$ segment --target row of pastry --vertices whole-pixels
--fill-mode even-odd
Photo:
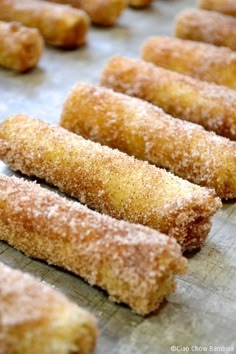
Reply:
[[[62,267],[82,277],[92,285],[96,285],[107,291],[113,300],[127,304],[139,314],[145,315],[155,310],[161,302],[175,287],[175,275],[186,272],[186,261],[181,251],[199,248],[204,244],[211,226],[211,218],[222,204],[212,189],[197,186],[152,165],[129,156],[119,151],[106,147],[56,126],[22,115],[16,115],[3,122],[0,128],[0,157],[14,170],[43,179],[87,206],[69,200],[43,188],[37,184],[14,177],[0,176],[0,239],[28,255]],[[107,89],[86,84],[78,84],[71,93],[64,106],[61,125],[76,131],[97,141],[102,132],[111,146],[116,147],[116,142],[126,144],[131,155],[134,148],[141,153],[159,155],[177,164],[186,149],[192,148],[193,162],[189,156],[184,169],[194,177],[200,166],[212,180],[219,184],[218,194],[235,195],[235,143],[207,132],[196,125],[172,118],[150,104]],[[37,315],[44,317],[42,322],[34,317],[25,319],[24,315],[4,321],[3,344],[14,346],[21,335],[22,352],[27,353],[26,348],[31,348],[34,330],[48,333],[46,344],[63,348],[66,354],[72,346],[74,352],[89,352],[93,347],[96,335],[95,324],[87,315],[69,320],[65,315],[71,316],[70,305],[63,304],[63,310],[54,314],[54,306],[49,314],[45,309],[44,298],[39,300],[40,311]],[[14,293],[11,307],[18,301],[31,301],[30,297],[25,298],[25,288],[20,292]],[[68,331],[61,337],[61,327],[54,327],[54,315],[63,327],[69,322]],[[1,307],[5,317],[9,310],[8,303]],[[5,284],[0,289],[0,301],[4,303],[1,293],[5,291]],[[173,145],[173,159],[167,150]],[[35,349],[35,353],[43,353],[42,347]],[[86,344],[81,339],[81,330]],[[181,143],[182,132],[185,138]],[[23,336],[21,330],[28,334]]]
[[[64,129],[26,116],[16,115],[5,121],[0,128],[0,156],[10,167],[27,175],[39,177],[103,214],[98,213],[74,201],[69,200],[43,188],[37,184],[14,177],[0,176],[0,238],[28,255],[62,267],[77,274],[93,285],[97,285],[106,290],[114,301],[126,303],[139,314],[145,315],[157,308],[164,297],[175,289],[175,275],[186,272],[186,261],[176,241],[182,246],[182,250],[191,250],[203,246],[210,229],[212,216],[222,205],[213,190],[197,186],[144,162],[135,159],[123,153],[87,140]],[[168,146],[180,156],[185,153],[185,147],[195,147],[191,157],[197,156],[195,168],[185,167],[194,176],[197,166],[206,164],[206,173],[212,174],[226,192],[232,178],[231,195],[235,194],[234,172],[235,166],[235,143],[207,132],[198,126],[173,118],[146,102],[107,89],[86,84],[78,84],[72,91],[64,106],[61,125],[97,141],[102,132],[111,146],[115,147],[117,142],[122,142],[132,150],[126,151],[131,154],[133,148],[155,155],[164,147],[163,156],[169,159]],[[94,346],[97,330],[93,319],[85,312],[55,293],[23,275],[1,266],[1,276],[7,276],[9,288],[1,281],[0,297],[2,316],[4,320],[1,343],[11,349],[16,345],[25,353],[30,353],[34,344],[34,353],[44,353],[44,345],[56,353],[80,352],[89,353]],[[227,180],[227,162],[231,161],[232,177]],[[35,332],[42,334],[35,342]],[[35,311],[28,311],[33,302]],[[15,306],[23,310],[19,313],[14,310]],[[208,158],[212,161],[208,172]],[[132,223],[116,219],[124,219]],[[20,283],[20,291],[16,291]],[[209,143],[209,149],[204,143]],[[9,305],[9,296],[12,300]]]
[[[50,0],[46,1],[38,0],[21,0],[20,2],[16,0],[0,0],[0,65],[5,67],[23,72],[31,69],[36,66],[43,52],[44,40],[48,44],[67,49],[72,49],[85,44],[91,18],[93,23],[105,26],[109,26],[114,24],[125,8],[127,4],[127,0]],[[130,5],[137,7],[147,5],[151,1],[130,0]]]
[[[181,254],[179,243],[183,251],[196,249],[204,244],[211,226],[211,218],[222,205],[215,192],[222,198],[234,198],[236,194],[235,172],[236,166],[236,155],[235,142],[207,131],[197,125],[170,116],[148,102],[87,83],[80,83],[73,88],[64,105],[60,128],[24,115],[12,116],[0,125],[0,158],[13,169],[29,176],[35,176],[48,182],[87,206],[67,200],[34,184],[15,178],[1,176],[0,213],[1,239],[29,255],[63,267],[83,277],[91,284],[95,284],[106,290],[115,301],[127,303],[138,313],[144,315],[154,310],[162,300],[174,287],[174,274],[185,270],[186,263]],[[123,61],[131,65],[135,64],[141,72],[143,65],[151,65],[140,61],[117,57],[110,62],[103,72],[102,81],[109,77],[111,63],[124,74]],[[180,178],[158,167],[163,167],[184,178]],[[184,179],[189,179],[193,184]]]
[[[1,0],[0,25],[0,65],[20,71],[25,71],[34,67],[38,62],[42,54],[44,40],[51,45],[67,48],[75,48],[84,44],[89,26],[89,15],[93,22],[105,25],[110,25],[114,23],[126,5],[126,0],[103,1],[63,0],[51,0],[47,1],[37,0],[24,0],[20,3],[16,0]],[[213,64],[207,65],[208,55],[203,60],[202,53],[208,51],[207,47],[194,48],[190,43],[172,42],[165,41],[161,43],[150,41],[144,49],[144,57],[148,60],[171,69],[176,69],[181,72],[191,74],[205,80],[212,80],[217,83],[229,85],[233,89],[231,76],[235,61],[234,53],[223,49],[214,53],[214,48],[210,49],[210,60],[215,54],[219,60],[219,64],[215,58],[216,68],[220,65],[221,72],[221,55],[225,64],[225,57],[232,57],[227,62],[228,71],[223,75],[222,80],[217,78],[217,71]],[[187,10],[178,17],[176,27],[176,35],[181,38],[208,42],[213,44],[227,46],[234,51],[236,47],[235,18],[214,12],[203,10]],[[211,1],[207,0],[200,3],[203,8],[219,10],[235,15],[235,6],[231,0],[221,1]],[[198,70],[196,65],[185,65],[184,60],[190,56],[197,63],[202,60],[203,64]],[[145,2],[134,0],[132,6],[144,6]],[[179,46],[184,48],[177,63],[175,55],[178,55]],[[151,2],[147,0],[146,5]]]
[[[65,17],[69,16],[69,12],[67,13],[68,8],[73,8],[70,12],[75,17],[86,13],[93,24],[103,26],[113,26],[126,8],[127,5],[138,8],[147,6],[151,4],[152,0],[22,0],[20,4],[15,0],[1,0],[0,4],[1,8],[1,19],[9,21],[9,16],[11,20],[17,20],[26,24],[25,26],[36,27],[40,26],[40,22],[45,27],[49,24],[49,16],[55,22],[55,18],[52,14],[57,12],[59,21],[63,22],[63,15]],[[42,23],[45,15],[47,16],[44,25]],[[69,18],[64,20],[69,25]],[[49,3],[53,3],[50,7]]]
[[[61,266],[72,271],[86,279],[89,283],[98,285],[107,291],[115,300],[127,303],[137,312],[144,315],[154,310],[174,286],[174,274],[185,270],[185,261],[175,241],[159,233],[164,233],[175,238],[185,251],[203,246],[211,226],[210,218],[220,207],[220,201],[211,190],[196,186],[148,163],[137,160],[119,151],[107,148],[84,138],[94,140],[165,168],[186,179],[209,188],[214,188],[221,198],[235,198],[235,142],[208,132],[199,126],[170,116],[151,104],[108,89],[80,82],[71,92],[64,105],[61,123],[63,127],[81,135],[77,136],[59,127],[54,127],[30,117],[17,115],[5,121],[0,127],[0,156],[10,167],[27,175],[41,178],[94,209],[118,219],[148,226],[157,231],[119,221],[97,213],[74,202],[69,202],[55,194],[23,180],[1,176],[1,238],[27,254]],[[160,69],[141,61],[116,56],[107,64],[102,75],[102,83],[117,89],[116,85],[124,87],[130,95],[137,90],[154,96],[160,92],[153,84],[161,77],[162,95],[169,93],[165,88],[174,84],[178,88],[185,80],[195,92],[192,112],[196,114],[203,111],[201,99],[197,97],[203,85],[207,85],[205,93],[210,85],[163,70],[161,75]],[[205,108],[212,107],[212,113],[204,119],[214,119],[214,115],[222,106],[227,111],[232,103],[235,92],[212,84],[216,97],[206,97]],[[188,101],[184,87],[185,105],[190,106],[192,95]],[[75,218],[68,210],[78,209]],[[175,102],[172,97],[165,96],[163,100]],[[180,107],[183,101],[177,100]]]
[[[160,161],[174,171],[182,171],[185,177],[197,183],[214,188],[221,197],[235,198],[235,169],[236,165],[235,142],[208,132],[199,126],[170,116],[160,109],[144,101],[104,88],[81,82],[73,88],[64,105],[61,122],[62,128],[22,115],[13,116],[0,125],[0,158],[14,170],[43,179],[87,206],[69,200],[43,188],[37,184],[14,177],[0,176],[0,238],[28,255],[62,267],[82,277],[92,285],[97,285],[107,291],[113,300],[127,304],[139,314],[146,315],[157,308],[165,296],[175,289],[175,275],[186,272],[186,261],[181,251],[196,249],[204,244],[211,226],[211,218],[222,205],[214,190],[195,185],[155,166],[161,166]],[[9,323],[5,322],[3,343],[13,344],[19,334],[19,320],[24,329],[31,331],[32,327],[25,327],[24,318]],[[93,334],[88,337],[88,348],[92,349],[96,334],[94,322],[88,321],[87,327]],[[42,331],[48,331],[51,321],[46,316]],[[57,331],[48,337],[48,341],[59,341]],[[13,294],[23,302],[25,292]],[[74,337],[66,336],[63,340],[73,344]],[[118,66],[123,73],[122,59],[118,56]],[[109,77],[107,65],[101,77]],[[85,138],[89,138],[111,147],[106,147]],[[117,147],[128,154],[112,149]],[[140,60],[135,64],[142,68]],[[127,155],[136,155],[139,160]],[[152,164],[140,160],[148,159]],[[83,345],[77,338],[78,346]],[[81,135],[76,135],[65,128]],[[22,344],[27,346],[30,341]]]

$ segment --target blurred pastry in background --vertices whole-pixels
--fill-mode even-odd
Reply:
[[[89,26],[89,18],[85,12],[81,10],[72,8],[71,6],[54,4],[45,1],[35,0],[0,0],[0,20],[7,21],[17,21],[28,27],[33,27],[39,30],[47,43],[49,44],[67,49],[73,49],[86,43],[86,36]]]
[[[38,30],[36,29],[26,27],[16,22],[6,22],[0,21],[0,65],[4,67],[9,69],[13,69],[20,72],[24,72],[29,70],[35,67],[40,59],[43,51],[44,46],[44,42],[42,37]]]
[[[127,0],[47,0],[51,2],[63,4],[67,4],[80,9],[86,11],[90,18],[93,23],[98,25],[105,26],[110,26],[114,25],[120,16],[127,5]]]
[[[219,12],[223,13],[227,15],[236,16],[236,1],[234,0],[199,0],[199,7],[203,9],[216,11]]]
[[[204,81],[213,82],[220,85],[228,86],[229,88],[236,89],[236,52],[226,47],[220,47],[205,43],[169,37],[157,37],[159,36],[149,38],[142,47],[141,55],[144,60],[152,63],[158,66],[184,74],[191,76]]]
[[[185,39],[193,40],[213,44],[219,46],[225,46],[231,48],[232,50],[236,50],[236,18],[219,13],[214,11],[210,11],[197,9],[187,9],[182,12],[177,16],[176,20],[175,31],[175,35],[180,38]]]

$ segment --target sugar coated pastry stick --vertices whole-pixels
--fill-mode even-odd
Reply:
[[[43,40],[40,34],[37,29],[33,29],[25,27],[18,23],[14,22],[9,23],[0,21],[0,65],[6,68],[13,69],[22,72],[29,70],[36,66],[41,56],[43,49]]]
[[[75,304],[71,302],[63,295],[35,279],[31,276],[20,271],[10,268],[2,263],[0,265],[0,354],[7,354],[88,354],[92,352],[94,348],[97,334],[96,323],[93,317],[86,311],[80,308]],[[4,228],[2,210],[1,211],[0,221],[1,237],[5,234],[10,227],[8,222],[6,229]],[[13,208],[11,213],[22,223],[20,216],[20,209]],[[4,193],[10,192],[10,186],[14,187],[14,182],[10,182],[10,185],[5,184],[7,189]],[[14,198],[13,195],[19,191],[12,188],[10,198]],[[15,236],[9,234],[9,237],[17,237],[17,225],[15,231]],[[1,198],[1,204],[4,198],[4,194]],[[15,199],[16,205],[20,203]]]
[[[161,67],[191,76],[205,81],[214,82],[214,83],[227,86],[233,89],[236,89],[236,52],[226,47],[220,47],[204,43],[168,37],[152,37],[145,42],[142,48],[142,58],[147,61]]]
[[[184,250],[198,248],[204,243],[211,226],[210,218],[221,205],[219,198],[215,197],[214,191],[194,185],[163,170],[150,165],[146,162],[137,160],[123,153],[85,139],[57,126],[52,126],[39,120],[22,115],[16,115],[5,121],[0,127],[0,158],[12,168],[18,170],[27,175],[34,175],[45,180],[94,209],[117,218],[140,224],[144,224],[176,238]]]
[[[116,220],[104,215],[99,214],[76,202],[68,200],[31,182],[27,182],[20,179],[0,176],[0,238],[30,256],[45,260],[50,263],[63,267],[79,275],[90,283],[105,289],[113,300],[126,303],[139,314],[145,315],[157,308],[164,297],[173,291],[175,287],[175,275],[186,272],[186,259],[182,256],[181,249],[176,240],[146,227]],[[88,345],[92,341],[88,339]],[[86,344],[86,334],[84,340]]]
[[[128,0],[128,2],[129,6],[133,7],[137,7],[137,8],[149,6],[153,1],[154,0]]]
[[[17,21],[29,27],[34,27],[39,30],[47,43],[64,48],[75,48],[85,43],[87,30],[88,30],[89,22],[87,14],[83,11],[78,9],[75,9],[69,6],[49,3],[50,2],[35,0],[0,0],[0,20],[9,21]]]
[[[223,13],[227,15],[236,16],[236,4],[235,0],[199,0],[199,5],[202,9],[211,10]]]
[[[49,1],[63,4],[67,4],[73,6],[73,7],[82,9],[87,12],[93,23],[99,25],[106,26],[110,26],[115,24],[115,23],[126,7],[127,3],[127,0],[49,0]]]
[[[214,131],[218,134],[236,141],[236,92],[226,87],[208,83],[168,70],[159,67],[141,60],[136,60],[119,56],[115,56],[107,64],[103,72],[101,80],[103,85],[112,88],[117,91],[146,100],[162,108],[168,113],[175,117],[194,122],[203,126],[208,130]]]
[[[158,166],[166,168],[177,175],[196,183],[215,189],[218,195],[223,198],[236,198],[236,142],[217,136],[213,133],[208,132],[198,125],[194,124],[171,117],[158,108],[144,101],[121,94],[105,88],[82,83],[75,86],[65,102],[61,122],[63,127],[84,137],[120,150],[141,159],[150,161]]]
[[[180,13],[177,17],[176,21],[175,32],[176,36],[180,38],[185,39],[193,40],[213,44],[219,46],[225,46],[231,48],[232,50],[236,50],[236,19],[233,17],[224,15],[213,11],[209,11],[197,9],[187,9]]]

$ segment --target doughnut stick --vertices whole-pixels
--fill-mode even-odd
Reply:
[[[223,198],[236,198],[236,142],[217,136],[213,133],[208,132],[198,125],[194,124],[171,117],[158,108],[142,100],[124,95],[102,87],[98,87],[85,83],[80,83],[73,88],[64,105],[61,122],[63,127],[86,138],[120,150],[139,159],[146,160],[160,167],[164,167],[179,176],[192,182],[215,189],[218,195]]]
[[[128,2],[129,6],[137,8],[140,8],[149,6],[153,1],[154,0],[128,0]]]
[[[232,50],[236,50],[236,18],[222,14],[212,11],[203,10],[197,9],[187,9],[182,12],[178,15],[176,19],[175,32],[176,37],[213,44],[219,46],[223,46],[231,48]]]
[[[16,115],[5,121],[0,127],[0,158],[13,169],[30,176],[36,176],[56,186],[62,191],[78,199],[93,209],[116,218],[151,227],[176,238],[184,250],[198,248],[204,243],[211,226],[210,218],[221,206],[220,200],[215,197],[214,191],[194,185],[146,162],[137,160],[123,153],[90,141],[65,130],[58,126],[52,126],[39,120],[22,115]]]
[[[86,42],[86,35],[89,24],[88,16],[84,11],[64,5],[54,4],[45,1],[35,0],[0,0],[0,20],[8,21],[17,21],[28,27],[34,27],[39,30],[47,43],[56,46],[69,49],[78,47]]]
[[[207,10],[215,11],[223,13],[227,15],[236,16],[236,4],[235,0],[199,0],[199,4],[200,8]]]
[[[158,66],[184,74],[191,76],[204,81],[213,82],[220,85],[228,86],[229,88],[236,89],[236,52],[226,47],[219,47],[209,44],[169,37],[152,37],[145,42],[142,48],[142,57],[145,61],[150,62]]]
[[[0,263],[0,354],[10,354],[69,354],[73,352],[75,354],[88,354],[92,352],[94,348],[97,334],[96,323],[94,319],[89,313],[70,301],[63,295],[35,279],[31,276],[20,271],[10,268],[2,263]],[[14,218],[20,211],[15,209]],[[1,230],[3,220],[1,214]],[[14,188],[11,193],[15,193]],[[5,228],[3,232],[7,232]]]
[[[94,24],[105,26],[110,26],[114,25],[117,20],[125,9],[127,4],[127,0],[48,0],[51,2],[70,5],[76,8],[79,8],[85,11],[89,16]]]
[[[176,240],[146,227],[116,220],[104,215],[95,212],[80,204],[66,199],[31,182],[27,182],[19,179],[0,176],[0,204],[1,208],[0,221],[0,238],[30,256],[38,258],[67,269],[82,277],[92,285],[96,285],[106,290],[114,301],[126,303],[140,315],[145,315],[158,308],[164,297],[173,291],[175,287],[175,275],[185,273],[187,262],[181,253],[181,249]]]
[[[0,21],[0,65],[6,68],[16,70],[20,72],[24,72],[34,68],[37,64],[41,56],[43,49],[43,40],[40,34],[37,29],[32,29],[25,27],[18,23],[14,22],[9,23]]]
[[[166,112],[173,116],[202,125],[206,130],[210,130],[220,135],[236,140],[236,91],[230,89],[226,87],[208,83],[165,69],[156,66],[141,60],[136,60],[120,56],[115,56],[106,65],[102,75],[101,81],[102,85],[132,96],[136,96],[162,108]]]

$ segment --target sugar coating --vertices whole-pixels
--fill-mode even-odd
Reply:
[[[230,49],[225,47],[219,47],[209,44],[169,37],[150,37],[144,44],[142,48],[142,58],[146,61],[150,62],[158,66],[184,74],[189,75],[198,79],[216,83],[216,84],[228,86],[229,88],[236,89],[236,53]]]
[[[96,324],[94,318],[87,311],[83,310],[71,302],[61,294],[38,281],[29,275],[10,268],[2,263],[0,264],[0,353],[49,354],[63,354],[76,353],[88,354],[93,351],[97,334]]]
[[[1,175],[0,182],[0,238],[29,255],[63,267],[86,279],[90,284],[99,286],[107,291],[111,298],[118,302],[124,302],[139,314],[145,315],[157,308],[165,296],[174,290],[174,277],[176,273],[184,273],[186,269],[186,259],[182,257],[181,248],[174,239],[146,227],[116,220],[91,210],[80,204],[66,199],[31,182],[27,182],[21,179],[8,177]]]
[[[214,131],[218,134],[236,141],[236,91],[223,86],[207,83],[154,65],[141,60],[137,60],[119,56],[115,56],[107,63],[102,74],[101,81],[102,85],[109,87],[117,91],[146,100],[162,108],[168,113],[175,117],[190,121],[194,123],[201,124],[205,129]]]
[[[176,20],[175,29],[175,33],[176,37],[214,44],[215,45],[228,47],[232,49],[232,50],[236,50],[236,19],[233,17],[224,15],[214,11],[210,11],[197,9],[188,9],[183,11],[177,16]]]
[[[235,0],[199,0],[199,6],[203,9],[214,11],[221,12],[228,15],[235,16],[236,16],[236,4]]]
[[[38,0],[21,0],[20,2],[17,0],[1,0],[0,3],[1,9],[0,16],[0,20],[7,21],[17,21],[28,27],[34,27],[39,30],[47,43],[68,49],[78,47],[86,42],[86,36],[89,25],[89,19],[87,15],[84,11],[66,5],[54,4]]]
[[[58,126],[53,126],[39,120],[22,115],[16,115],[5,121],[0,127],[0,158],[12,168],[30,176],[36,176],[56,186],[62,191],[78,199],[92,208],[116,218],[151,227],[176,238],[184,249],[199,248],[204,242],[211,227],[210,218],[220,207],[221,203],[214,191],[194,185],[146,162],[137,160],[121,152],[85,139]]]
[[[236,143],[205,130],[198,125],[171,117],[159,108],[139,99],[115,92],[111,90],[86,83],[79,83],[73,88],[64,105],[61,122],[63,127],[86,138],[120,150],[141,159],[146,160],[160,167],[164,167],[179,176],[192,182],[215,189],[218,195],[224,198],[236,198]]]

